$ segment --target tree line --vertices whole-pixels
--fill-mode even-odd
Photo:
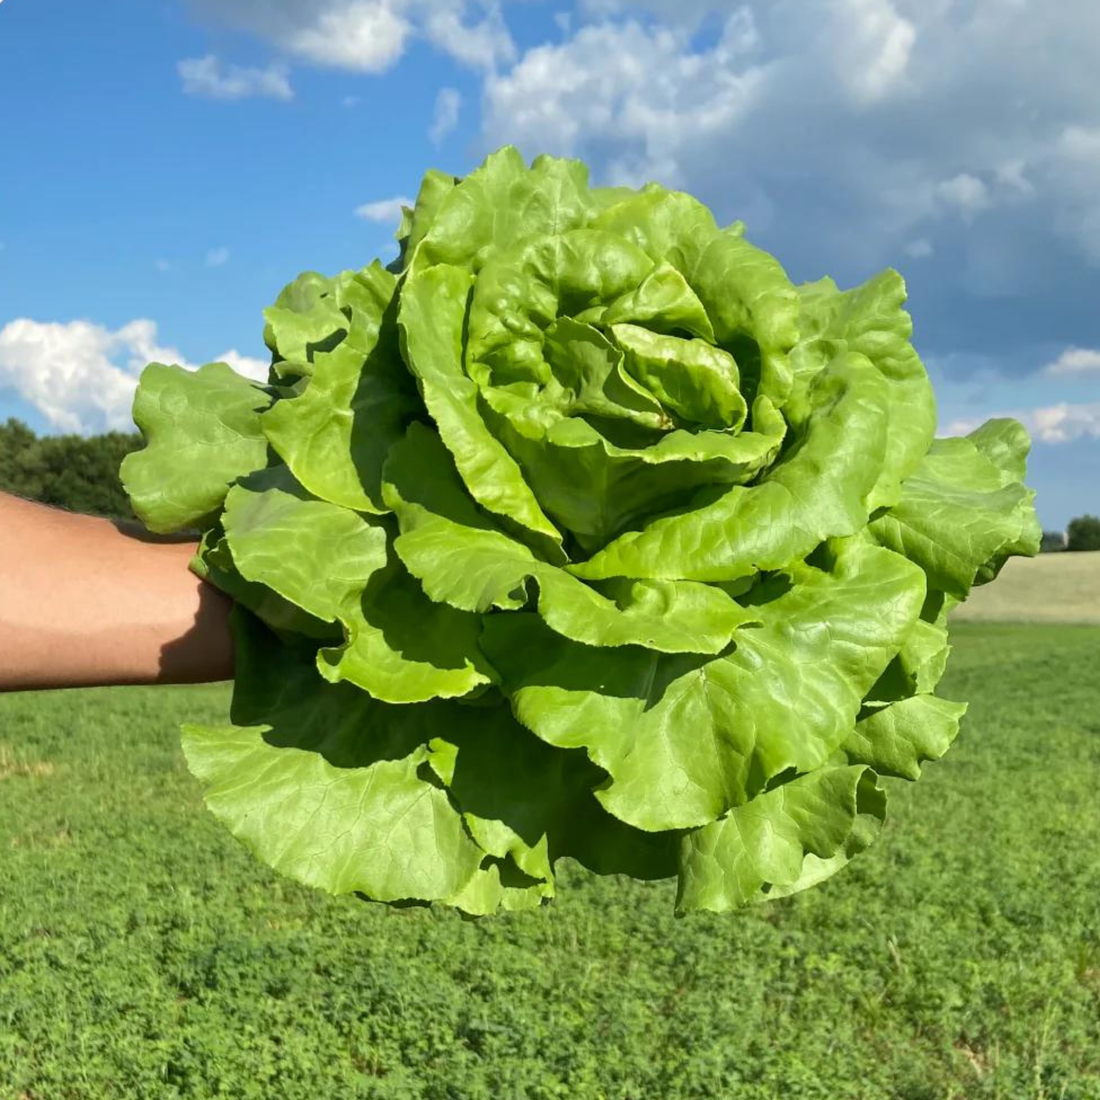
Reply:
[[[143,446],[141,434],[114,431],[87,437],[74,434],[39,436],[19,419],[9,418],[0,428],[0,490],[76,512],[127,520],[136,519],[118,475],[119,465],[125,455]],[[1044,531],[1042,549],[1046,551],[1100,550],[1100,517],[1085,515],[1072,519],[1065,532]]]
[[[75,434],[39,436],[19,419],[9,418],[0,428],[0,490],[76,512],[126,520],[136,519],[119,478],[119,465],[125,455],[143,446],[141,434],[114,431],[87,437]]]

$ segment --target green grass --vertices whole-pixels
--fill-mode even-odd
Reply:
[[[672,884],[635,884],[564,870],[560,900],[541,912],[470,923],[448,912],[390,909],[315,894],[266,872],[205,813],[178,750],[177,722],[223,717],[225,687],[99,690],[0,697],[0,1100],[97,1100],[183,1098],[569,1100],[1098,1100],[1100,1091],[1100,628],[961,625],[945,694],[973,701],[959,744],[916,785],[895,784],[892,814],[880,843],[829,883],[801,896],[730,917],[672,918]]]
[[[1012,558],[1007,561],[996,583],[977,587],[953,615],[954,620],[1018,622],[1077,623],[1100,624],[1100,552],[1058,552],[1040,555],[1036,558]]]

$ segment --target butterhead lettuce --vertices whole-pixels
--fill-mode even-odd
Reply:
[[[829,279],[796,287],[778,261],[689,195],[650,184],[640,190],[592,188],[582,162],[541,156],[531,165],[505,147],[464,179],[430,171],[399,230],[400,258],[332,276],[301,274],[264,314],[272,368],[263,386],[216,362],[195,371],[152,363],[143,374],[133,413],[147,445],[122,467],[134,508],[152,531],[202,530],[194,570],[232,596],[237,665],[229,725],[184,727],[184,749],[212,812],[271,866],[305,884],[386,902],[444,902],[474,915],[535,906],[554,895],[554,863],[565,856],[603,873],[678,879],[677,910],[720,910],[792,893],[825,879],[872,842],[885,816],[884,778],[914,779],[950,746],[965,707],[934,694],[948,655],[947,613],[1013,555],[1037,553],[1040,531],[1023,477],[1028,440],[1019,423],[995,419],[967,437],[936,440],[933,389],[911,342],[903,279],[892,270],[843,292]]]

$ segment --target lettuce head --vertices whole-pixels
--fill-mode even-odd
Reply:
[[[184,726],[184,751],[212,812],[273,868],[306,884],[385,902],[442,902],[474,915],[537,906],[555,893],[554,864],[566,856],[598,872],[677,881],[676,910],[724,910],[801,890],[826,878],[871,843],[885,818],[884,778],[912,779],[950,747],[965,707],[935,694],[949,651],[946,616],[974,585],[992,581],[1009,555],[1037,553],[1040,532],[1024,477],[1028,438],[1018,422],[995,419],[966,437],[936,440],[933,389],[912,344],[904,281],[891,269],[848,291],[828,279],[794,286],[778,261],[689,195],[660,187],[592,188],[583,162],[542,156],[529,165],[507,146],[465,178],[429,171],[398,232],[399,259],[333,275],[302,273],[264,313],[271,372],[261,385],[216,362],[195,371],[153,363],[143,373],[133,412],[146,444],[122,466],[134,508],[152,531],[201,530],[193,570],[232,596],[237,669],[228,724]]]

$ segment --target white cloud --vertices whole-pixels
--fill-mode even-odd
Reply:
[[[1094,377],[1100,380],[1100,350],[1072,346],[1067,348],[1053,361],[1047,364],[1043,369],[1044,374],[1057,377]]]
[[[457,125],[462,102],[462,98],[457,89],[446,87],[439,90],[436,98],[432,123],[429,132],[430,140],[435,144],[439,144],[445,136],[452,132]]]
[[[273,64],[261,69],[222,64],[215,55],[181,60],[177,66],[185,93],[214,99],[233,100],[256,96],[287,100],[293,99],[294,95],[285,67]]]
[[[918,238],[905,245],[903,250],[910,258],[919,259],[931,257],[934,253],[934,249],[930,241],[925,238]]]
[[[158,272],[165,273],[171,270],[171,264],[167,259],[160,258],[155,261],[155,266]]]
[[[196,369],[173,347],[159,345],[156,324],[148,319],[136,319],[115,331],[82,319],[66,323],[33,321],[24,317],[10,322],[0,330],[0,387],[13,389],[26,401],[37,408],[55,430],[83,433],[113,429],[133,430],[131,411],[133,396],[141,370],[151,361],[176,363],[189,369]],[[268,364],[231,350],[218,357],[246,376],[266,382]]]
[[[998,183],[1010,191],[1015,191],[1019,196],[1030,197],[1035,193],[1034,184],[1026,177],[1027,163],[1021,158],[1014,158],[996,167],[994,171]]]
[[[343,68],[366,73],[378,73],[386,70],[402,55],[410,29],[410,23],[386,0],[362,0],[348,4],[320,4],[315,8],[313,17],[300,25],[289,29],[281,36],[281,45],[302,57],[322,66]]]
[[[402,213],[402,206],[414,207],[415,201],[403,196],[399,196],[367,203],[356,208],[355,212],[357,216],[369,221],[377,223],[389,223],[398,221]]]
[[[580,11],[585,17],[603,19],[638,10],[646,11],[665,23],[674,23],[693,31],[705,16],[728,11],[728,4],[718,0],[579,0]]]
[[[452,6],[430,11],[424,23],[424,31],[428,39],[438,48],[472,68],[490,71],[499,63],[513,61],[516,55],[516,48],[498,9],[494,10],[482,21],[469,25],[463,22],[463,10]]]
[[[969,221],[978,213],[988,208],[991,204],[989,189],[981,179],[964,172],[937,184],[935,192],[938,199],[948,207],[957,210],[964,220]]]
[[[997,417],[1012,417],[1022,422],[1036,442],[1054,445],[1075,442],[1082,439],[1100,440],[1100,402],[1084,403],[1062,403],[1028,410],[1015,410],[990,414]],[[943,434],[950,436],[966,435],[978,427],[990,417],[963,418],[953,421],[943,430]]]
[[[535,46],[506,74],[488,78],[485,89],[485,132],[495,140],[511,140],[532,150],[584,155],[593,143],[607,148],[606,175],[610,181],[639,184],[652,177],[672,185],[682,178],[681,155],[687,144],[710,143],[716,136],[733,131],[751,107],[759,86],[759,71],[736,72],[718,63],[727,48],[720,43],[711,49],[692,53],[682,32],[630,22],[583,27],[565,44]]]
[[[832,55],[835,72],[845,84],[854,102],[861,107],[872,105],[904,87],[910,59],[917,34],[914,24],[899,14],[895,5],[888,0],[837,0],[832,9],[826,8],[826,15],[832,14],[830,33],[825,37],[835,46]]]
[[[213,20],[234,25],[262,37],[288,53],[319,66],[370,74],[387,72],[403,56],[411,42],[419,37],[465,65],[485,70],[514,59],[516,47],[502,17],[501,4],[492,0],[190,0],[191,4]]]
[[[225,265],[228,261],[230,257],[230,250],[226,247],[218,247],[208,251],[205,257],[205,264],[209,267],[220,267]]]
[[[1053,444],[1070,442],[1083,438],[1100,439],[1100,402],[1084,404],[1063,403],[1034,410],[1023,418],[1037,440]]]

